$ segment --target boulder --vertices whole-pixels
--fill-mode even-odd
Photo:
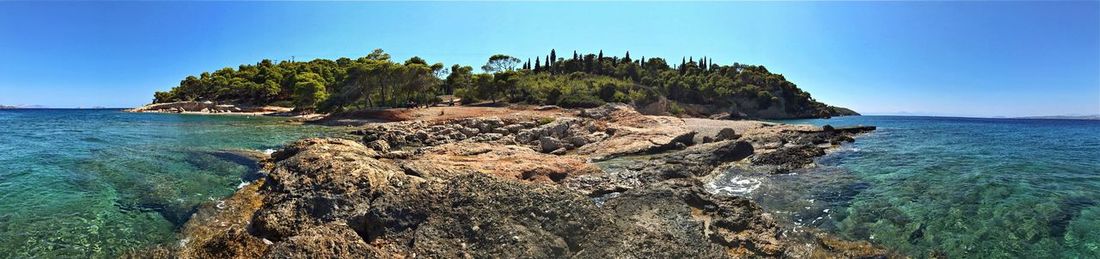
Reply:
[[[539,144],[540,152],[548,153],[563,147],[562,142],[554,137],[544,136],[539,139]]]
[[[719,131],[715,137],[715,141],[732,140],[739,138],[740,138],[740,135],[736,134],[734,130],[730,128],[724,128]]]
[[[379,139],[370,142],[367,144],[370,148],[379,153],[388,153],[390,150],[390,145],[384,140]]]
[[[365,243],[360,236],[344,223],[331,223],[320,226],[312,227],[303,231],[299,234],[272,245],[263,257],[268,258],[365,258],[376,253],[372,247]]]
[[[476,128],[472,128],[462,127],[463,128],[459,128],[459,132],[460,132],[468,138],[471,137],[475,136],[480,133],[480,130]]]

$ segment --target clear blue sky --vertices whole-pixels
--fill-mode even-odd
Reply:
[[[765,65],[774,72],[781,73],[821,101],[867,113],[904,113],[979,116],[1001,116],[1100,113],[1100,1],[1082,2],[838,2],[714,3],[347,3],[105,2],[50,3],[0,2],[0,104],[39,105],[58,107],[96,106],[129,107],[149,102],[154,91],[169,89],[186,76],[266,59],[359,57],[378,47],[403,60],[415,54],[433,62],[479,65],[494,52],[523,57],[544,56],[552,47],[567,55],[573,50],[619,55],[628,50],[635,56],[657,57],[708,56],[720,64],[738,62]]]

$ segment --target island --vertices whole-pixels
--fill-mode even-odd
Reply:
[[[554,105],[566,108],[590,108],[613,102],[631,104],[644,114],[723,118],[762,118],[773,119],[813,118],[859,114],[851,110],[827,105],[817,101],[782,75],[773,73],[763,66],[736,63],[721,65],[706,57],[684,57],[678,65],[657,57],[631,58],[629,51],[622,57],[572,52],[572,57],[559,57],[554,49],[545,56],[526,60],[502,54],[492,55],[476,74],[471,66],[434,64],[415,56],[403,62],[395,62],[383,50],[377,49],[366,56],[358,58],[320,59],[304,62],[263,60],[255,64],[217,70],[187,77],[169,91],[155,93],[152,105],[136,110],[162,112],[281,112],[261,107],[286,107],[302,113],[335,113],[388,108],[429,106],[443,104],[489,104],[512,103],[538,105]]]
[[[418,58],[395,64],[380,50],[364,58],[275,63],[267,61],[188,78],[170,91],[157,93],[153,105],[133,111],[232,113],[241,105],[285,107],[293,112],[327,114],[313,122],[326,123],[352,118],[365,122],[351,125],[344,136],[298,140],[270,154],[255,154],[263,175],[220,202],[200,206],[181,228],[181,242],[140,251],[144,256],[196,258],[317,257],[325,258],[470,257],[538,258],[805,257],[827,258],[900,257],[896,253],[861,240],[846,240],[815,230],[793,232],[748,198],[716,194],[708,183],[731,169],[779,174],[813,166],[814,159],[876,128],[797,125],[738,119],[753,118],[809,118],[856,114],[850,110],[821,104],[783,78],[759,66],[710,64],[707,58],[687,59],[672,68],[659,58],[604,57],[602,53],[556,58],[556,53],[527,62],[503,55],[491,56],[483,74],[472,74],[470,67],[452,66],[448,75],[441,64],[430,65]]]

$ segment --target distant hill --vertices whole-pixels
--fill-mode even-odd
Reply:
[[[1095,115],[1066,115],[1044,116],[1038,116],[1016,117],[1019,119],[1054,119],[1077,120],[1100,120],[1100,113]]]
[[[13,106],[7,105],[0,105],[0,109],[35,109],[48,108],[48,107],[41,105],[17,105]]]

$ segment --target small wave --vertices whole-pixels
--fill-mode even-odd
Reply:
[[[262,152],[267,155],[269,155],[273,154],[276,150],[274,149],[264,149]]]
[[[717,188],[716,187],[716,191],[722,193],[726,193],[738,195],[742,195],[749,194],[756,190],[762,185],[761,181],[756,179],[737,177],[733,177],[728,181],[719,185],[722,186]]]

